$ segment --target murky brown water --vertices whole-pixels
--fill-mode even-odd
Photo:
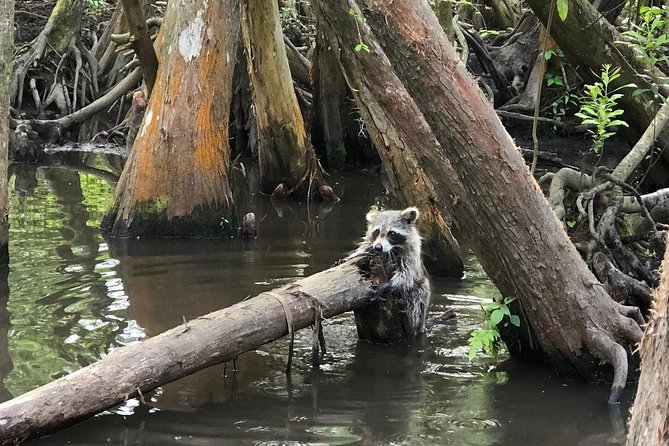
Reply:
[[[231,365],[214,367],[162,387],[146,397],[146,406],[135,400],[62,432],[30,444],[191,445],[403,444],[410,445],[601,445],[622,443],[631,391],[625,392],[621,416],[610,414],[606,402],[608,387],[592,386],[559,377],[550,369],[502,358],[499,362],[482,357],[469,364],[466,343],[471,331],[483,323],[480,303],[496,293],[472,258],[464,280],[434,280],[433,315],[453,306],[459,316],[456,326],[437,325],[422,339],[386,347],[358,343],[351,314],[326,321],[325,332],[330,352],[319,371],[310,367],[311,333],[299,333],[290,383],[284,373],[287,345],[284,339],[239,357],[236,374]],[[237,241],[154,241],[104,242],[97,228],[112,188],[104,179],[65,168],[23,168],[12,182],[10,292],[0,290],[0,397],[16,396],[103,357],[110,348],[141,340],[195,317],[233,304],[244,298],[326,268],[352,248],[364,230],[364,215],[372,202],[387,202],[377,177],[360,175],[334,180],[343,201],[330,208],[293,204],[275,208],[263,196],[249,199],[260,219],[260,236],[254,244]],[[6,303],[10,324],[3,317]]]

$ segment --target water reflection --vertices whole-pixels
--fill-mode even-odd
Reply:
[[[620,443],[620,424],[611,420],[605,402],[608,388],[571,382],[552,374],[551,369],[510,361],[500,363],[482,357],[471,364],[467,359],[467,338],[482,322],[480,302],[497,294],[473,258],[469,258],[465,280],[434,280],[433,316],[455,307],[458,318],[455,325],[435,325],[423,339],[382,347],[357,342],[352,315],[343,315],[324,322],[328,353],[320,369],[311,368],[311,333],[306,329],[297,334],[291,379],[284,374],[288,340],[280,340],[239,356],[235,373],[231,364],[212,367],[143,395],[147,404],[133,400],[118,408],[33,444],[198,444],[202,445],[273,444],[400,444],[423,445],[605,444]],[[388,202],[375,177],[332,178],[343,201],[333,206],[276,203],[254,192],[252,167],[245,168],[248,185],[238,188],[238,213],[256,212],[259,236],[252,245],[236,240],[104,241],[96,228],[109,200],[112,179],[93,170],[15,167],[11,220],[11,294],[0,276],[0,377],[15,396],[104,356],[110,348],[157,334],[200,315],[231,305],[242,299],[321,270],[352,249],[365,228],[365,213],[372,202]],[[87,167],[101,169],[94,160]]]

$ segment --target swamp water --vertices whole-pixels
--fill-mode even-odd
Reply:
[[[480,357],[471,364],[467,359],[467,340],[472,330],[484,323],[480,304],[497,293],[474,260],[467,261],[467,276],[461,280],[433,280],[432,316],[452,307],[457,313],[457,324],[434,326],[422,339],[390,346],[378,346],[357,342],[352,314],[342,315],[323,324],[329,351],[319,371],[310,366],[311,331],[298,331],[291,379],[284,375],[288,344],[285,338],[238,357],[236,373],[231,364],[215,366],[145,394],[146,405],[134,400],[49,437],[28,443],[36,445],[375,445],[600,445],[624,443],[624,425],[632,393],[626,390],[620,414],[610,413],[606,403],[608,386],[593,386],[559,377],[551,369],[503,358],[498,361]],[[255,197],[260,236],[255,242],[217,241],[134,240],[121,243],[103,240],[98,228],[113,186],[98,176],[63,167],[37,168],[19,165],[11,181],[11,223],[9,292],[0,286],[0,400],[14,397],[104,357],[110,349],[153,336],[188,320],[326,268],[350,251],[364,231],[365,213],[371,204],[387,200],[376,176],[352,176],[331,179],[343,201],[329,208],[292,204],[276,208],[264,197]]]

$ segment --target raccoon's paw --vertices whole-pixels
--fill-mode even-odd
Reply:
[[[373,287],[373,292],[370,301],[375,301],[381,299],[384,293],[387,289],[391,288],[391,286],[390,282],[385,282],[383,283]]]

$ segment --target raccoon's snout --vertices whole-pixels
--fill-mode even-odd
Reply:
[[[375,251],[380,252],[384,251],[383,250],[383,245],[380,243],[378,243],[374,245],[374,247]]]

